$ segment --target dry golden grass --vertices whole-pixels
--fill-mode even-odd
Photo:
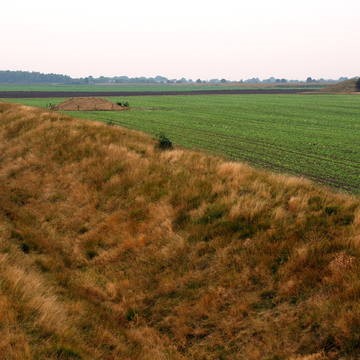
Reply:
[[[0,103],[0,359],[122,359],[157,360],[168,359],[303,360],[360,359],[360,203],[358,197],[336,193],[305,180],[256,170],[246,165],[179,149],[159,152],[150,138],[138,132],[77,120],[61,115],[27,107]]]
[[[327,86],[320,90],[323,92],[334,93],[355,93],[360,91],[360,77],[356,77],[351,79]]]

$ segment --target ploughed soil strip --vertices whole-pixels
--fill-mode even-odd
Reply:
[[[281,90],[277,89],[245,89],[243,90],[208,90],[186,91],[105,91],[107,92],[77,91],[0,91],[0,98],[49,98],[64,97],[62,98],[71,97],[82,97],[99,96],[103,97],[130,96],[158,96],[181,95],[219,95],[250,94],[294,94],[306,92],[310,91],[307,89],[285,89]]]

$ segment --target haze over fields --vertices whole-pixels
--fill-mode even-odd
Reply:
[[[358,61],[360,54],[358,25],[360,13],[360,2],[356,0],[320,0],[314,1],[306,0],[294,2],[283,0],[266,1],[262,0],[246,1],[226,0],[221,2],[200,0],[167,1],[163,0],[122,2],[111,0],[106,0],[99,3],[82,0],[55,2],[36,0],[29,2],[15,0],[2,3],[2,13],[6,14],[0,23],[1,39],[1,69],[65,73],[76,77],[125,74],[131,76],[153,76],[160,74],[173,78],[224,78],[235,80],[256,76],[305,79],[309,76],[320,78],[338,78],[342,76],[352,77],[358,75]]]

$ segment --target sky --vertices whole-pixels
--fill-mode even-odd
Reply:
[[[263,79],[271,76],[292,79],[349,77],[360,76],[360,0],[224,0],[220,1],[206,0],[134,0],[130,1],[116,0],[64,0],[60,1],[38,0],[2,0],[0,28],[0,70],[20,70],[67,74],[76,77],[105,75],[150,76],[163,75],[169,78],[187,78],[198,79],[223,78],[237,80],[258,77]]]

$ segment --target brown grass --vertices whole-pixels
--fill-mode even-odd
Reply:
[[[0,359],[241,359],[296,360],[355,359],[360,358],[360,203],[358,197],[333,192],[303,179],[277,175],[252,169],[248,166],[184,150],[158,151],[149,137],[137,132],[74,119],[59,114],[21,106],[0,103]]]
[[[334,84],[327,86],[320,90],[323,92],[332,93],[355,93],[360,92],[360,78],[356,77],[351,79]]]

